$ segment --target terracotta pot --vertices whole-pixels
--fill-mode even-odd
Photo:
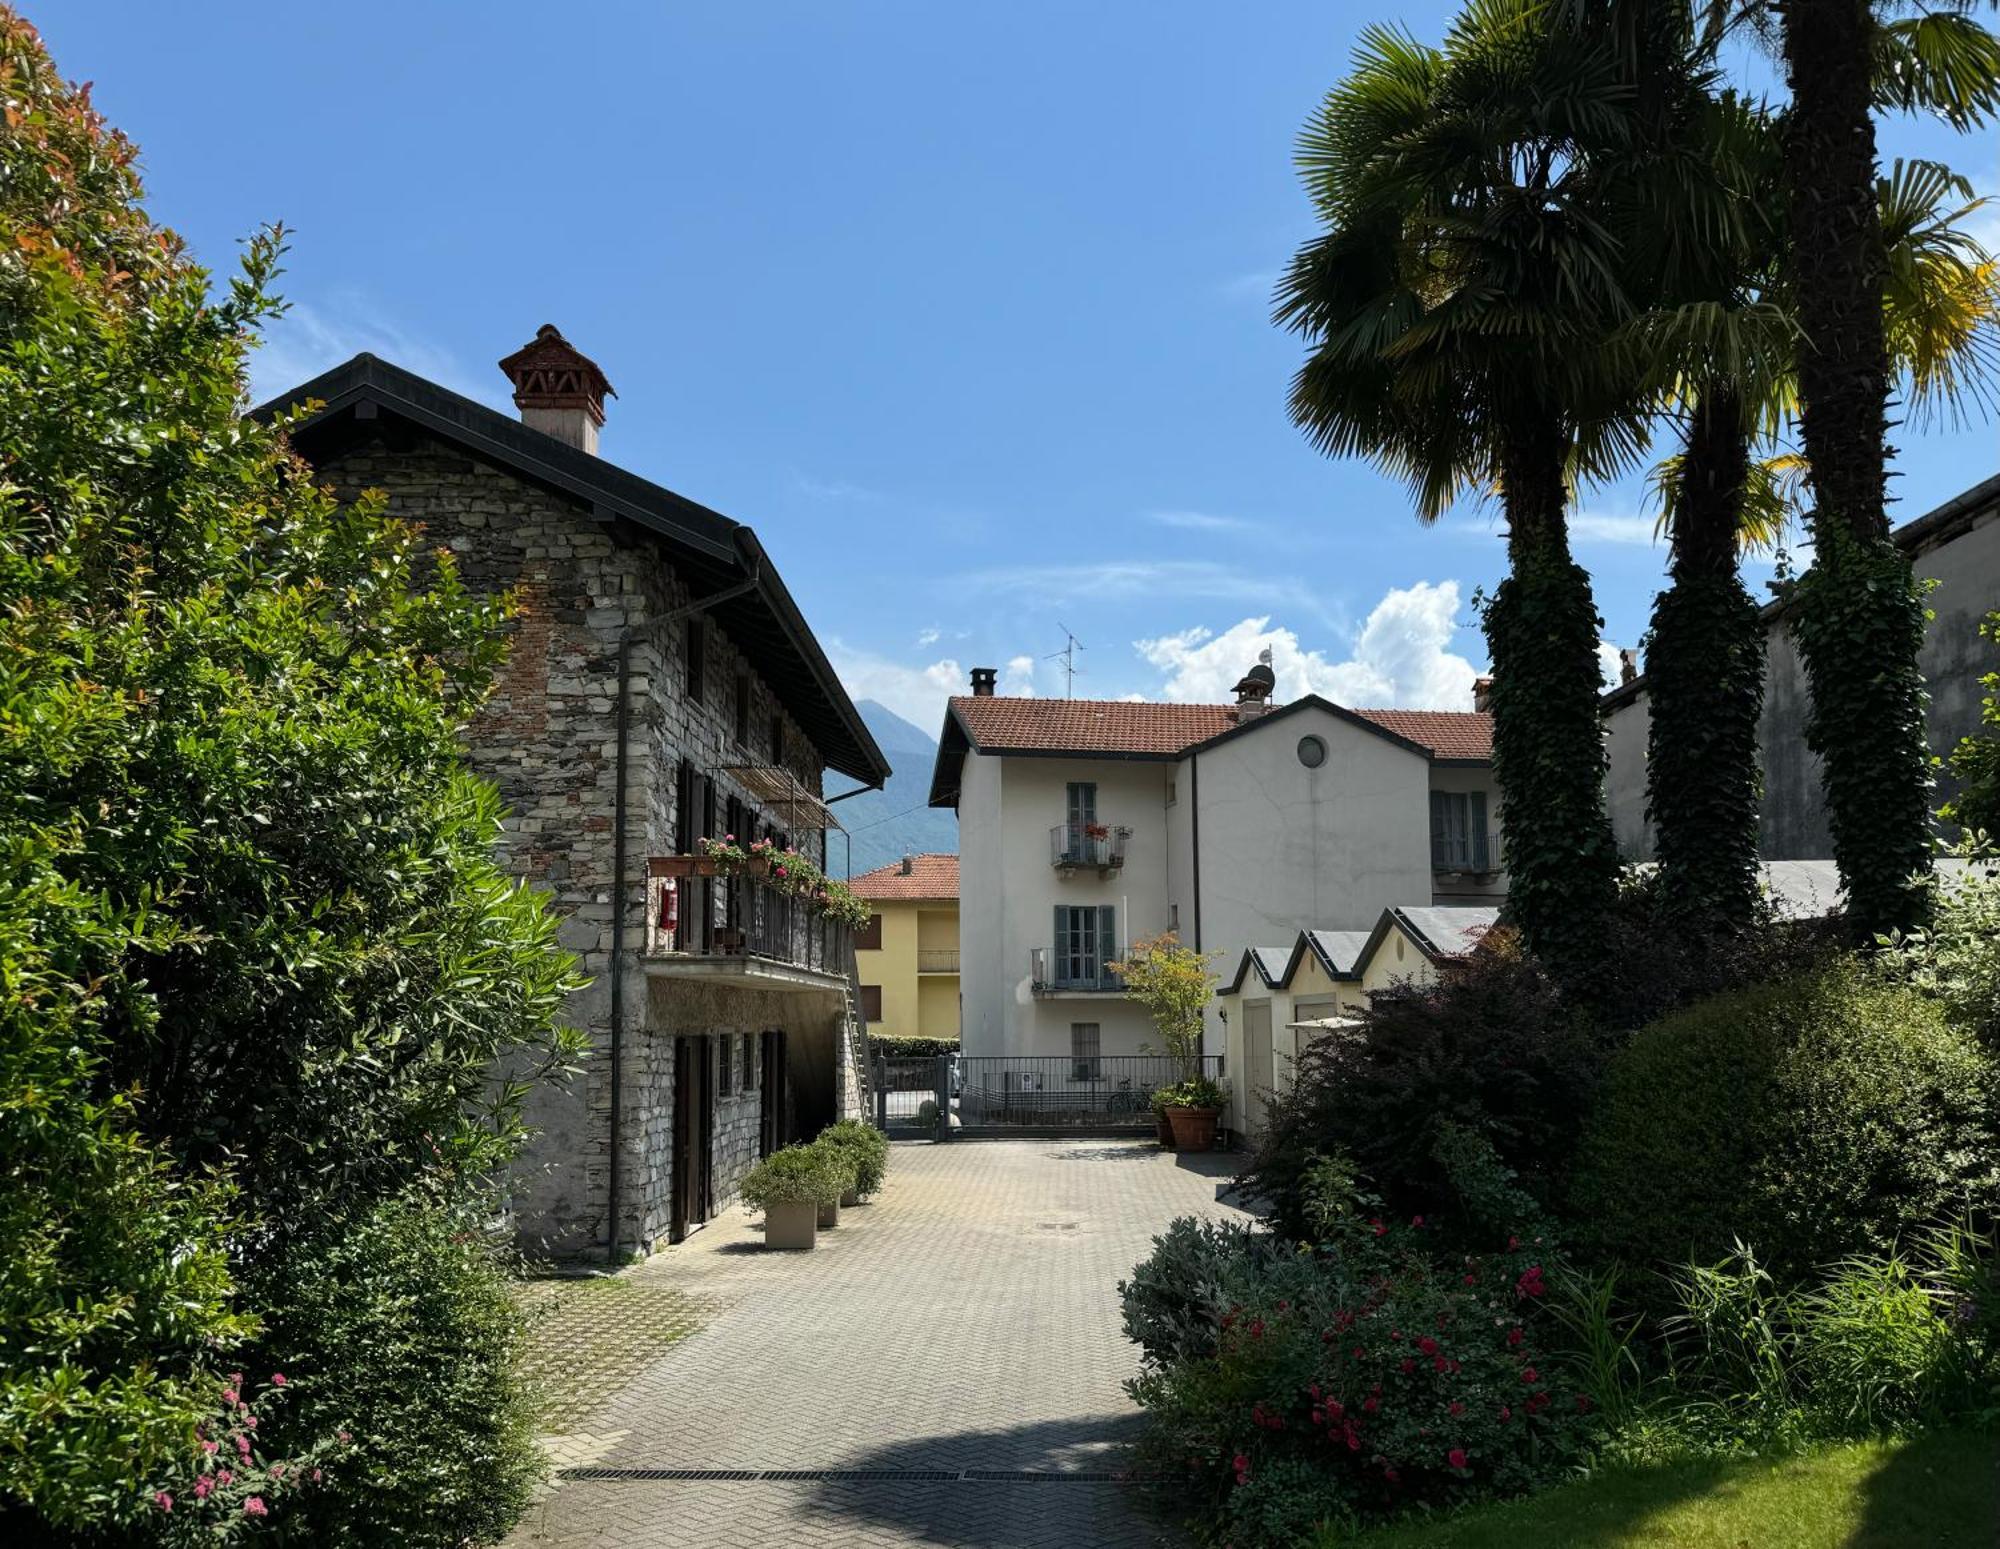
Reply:
[[[760,856],[751,856],[744,864],[743,868],[744,872],[753,877],[767,877],[770,873],[772,863],[768,857]]]
[[[1158,1142],[1164,1149],[1174,1149],[1175,1143],[1173,1129],[1166,1109],[1157,1107],[1154,1111],[1156,1117]]]
[[[815,1246],[817,1207],[810,1201],[770,1205],[765,1212],[765,1241],[768,1249],[811,1249]]]
[[[828,1229],[837,1228],[839,1224],[840,1203],[836,1201],[818,1206],[817,1211],[816,1224],[819,1229]]]
[[[1220,1110],[1212,1108],[1171,1107],[1166,1110],[1172,1129],[1175,1150],[1181,1151],[1208,1151],[1214,1148]]]
[[[717,874],[717,863],[712,857],[685,855],[653,857],[649,864],[649,873],[655,877],[709,877]]]

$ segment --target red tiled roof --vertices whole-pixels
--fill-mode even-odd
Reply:
[[[986,751],[1172,755],[1237,727],[1234,705],[1023,698],[996,696],[954,696],[950,703],[977,748]],[[1397,736],[1429,748],[1438,759],[1490,760],[1491,756],[1491,717],[1488,713],[1355,708],[1350,712]]]
[[[913,856],[910,874],[903,873],[901,860],[852,878],[848,885],[858,897],[876,900],[913,900],[956,899],[959,895],[959,858],[956,854],[926,853]]]

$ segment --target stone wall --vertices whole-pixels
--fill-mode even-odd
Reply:
[[[585,506],[429,438],[404,436],[392,444],[381,438],[325,460],[318,471],[347,499],[367,487],[386,491],[391,513],[421,523],[434,544],[452,551],[471,590],[515,595],[510,656],[468,738],[472,765],[498,785],[509,812],[500,849],[503,865],[546,890],[564,921],[560,939],[593,978],[567,1008],[572,1022],[588,1031],[597,1054],[569,1089],[536,1093],[528,1117],[541,1133],[521,1167],[512,1204],[524,1243],[560,1255],[604,1248],[607,1238],[616,736],[615,699],[619,640],[633,628],[627,819],[621,1242],[628,1251],[647,1248],[663,1232],[671,1193],[673,1052],[671,1040],[647,1029],[661,999],[648,993],[638,950],[644,939],[646,858],[674,850],[676,767],[684,756],[705,772],[770,760],[772,717],[780,722],[785,765],[815,794],[820,790],[820,753],[719,627],[707,620],[701,703],[689,699],[685,624],[663,616],[690,603],[692,595],[661,546],[645,534],[597,520]],[[724,1186],[724,1157],[740,1153],[741,1113],[718,1105],[717,1186]],[[737,744],[735,683],[743,675],[751,682],[750,739]],[[758,1031],[743,1012],[707,1030]],[[819,861],[825,852],[816,835],[799,838]],[[717,776],[718,797],[748,795]],[[665,1025],[688,1031],[690,1016],[677,1010]]]

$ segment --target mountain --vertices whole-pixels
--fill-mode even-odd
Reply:
[[[905,853],[957,853],[957,815],[949,809],[932,809],[926,804],[938,745],[930,735],[873,700],[861,700],[855,705],[894,771],[883,788],[837,802],[832,810],[850,837],[828,833],[828,871],[835,876],[843,875],[849,857],[843,852],[851,845],[851,873],[855,875],[899,859]],[[853,787],[844,777],[834,776],[828,782],[830,796]]]

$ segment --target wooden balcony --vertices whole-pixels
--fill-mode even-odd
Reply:
[[[826,990],[843,988],[850,982],[851,930],[762,878],[743,873],[719,877],[701,857],[659,857],[650,862],[645,964],[650,977],[693,978],[766,989]]]

